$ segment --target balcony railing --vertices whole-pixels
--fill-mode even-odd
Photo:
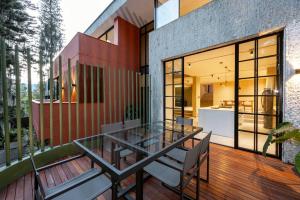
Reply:
[[[47,66],[43,66],[41,58],[39,60],[39,82],[38,86],[32,84],[32,55],[28,49],[23,59],[22,67],[20,63],[18,46],[15,46],[15,50],[13,54],[14,59],[13,64],[9,64],[6,59],[8,54],[6,51],[6,42],[1,38],[1,89],[4,97],[0,100],[3,113],[1,113],[0,124],[3,128],[0,144],[0,149],[2,160],[0,172],[15,164],[24,161],[29,155],[47,151],[51,149],[69,144],[75,139],[101,133],[103,126],[112,126],[115,124],[124,124],[125,121],[134,120],[141,123],[146,123],[150,118],[149,105],[150,91],[150,76],[139,72],[133,65],[130,69],[123,66],[106,65],[100,64],[95,66],[77,61],[72,65],[71,59],[67,59],[67,66],[63,66],[62,61],[63,57],[59,57],[59,62],[58,66],[50,66],[48,86],[44,80],[44,73]],[[8,84],[7,66],[13,68],[13,76],[15,80]],[[15,89],[15,102],[10,107],[10,91]],[[26,83],[20,81],[24,74],[28,75]],[[58,100],[54,96],[54,90],[58,91]],[[57,79],[58,84],[54,84],[54,79]],[[45,99],[46,95],[50,99]],[[38,98],[40,100],[32,100]]]

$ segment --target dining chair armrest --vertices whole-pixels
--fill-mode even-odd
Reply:
[[[53,163],[42,167],[36,169],[38,172],[44,170],[48,169],[52,167],[66,163],[71,161],[85,156],[85,154],[80,154],[82,155],[79,155],[63,160],[56,162]]]
[[[166,165],[166,166],[178,171],[181,172],[183,171],[183,168],[175,165],[176,164],[173,165],[165,161],[164,163],[164,160],[162,160],[163,157],[160,158],[155,161],[161,164]],[[175,160],[174,162],[176,162]]]
[[[67,187],[63,187],[63,184],[60,188],[60,189],[53,192],[52,192],[45,197],[45,200],[49,199],[49,200],[54,198],[67,192],[87,182],[103,174],[103,172],[98,172],[100,173],[96,173],[92,175],[82,179],[83,180],[77,181],[73,184],[71,184],[71,185]],[[83,173],[82,175],[84,175]],[[77,176],[76,178],[78,178]]]

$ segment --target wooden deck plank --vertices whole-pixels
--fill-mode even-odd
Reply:
[[[17,182],[16,191],[15,200],[20,200],[24,199],[24,186],[25,188],[24,183],[25,178],[24,177],[20,177],[22,178],[19,178]]]
[[[30,173],[25,176],[24,189],[24,200],[31,200],[33,198],[33,194],[32,179],[32,174]]]
[[[7,189],[6,200],[14,200],[15,198],[16,190],[17,182],[18,181],[14,182],[9,185]]]
[[[0,198],[1,200],[5,200],[6,199],[7,187],[6,187],[0,190]]]
[[[264,158],[263,156],[218,145],[211,144],[210,171],[210,183],[201,182],[200,187],[200,198],[206,200],[230,199],[237,200],[243,199],[246,200],[265,199],[284,200],[300,199],[300,179],[293,171],[291,165],[284,164],[280,160],[272,158]],[[90,168],[90,163],[89,158],[85,157],[78,160],[67,163],[41,173],[42,180],[46,185],[51,187],[78,175]],[[18,193],[24,191],[24,199],[32,200],[32,195],[33,181],[32,172],[12,184],[0,192],[0,199],[14,199],[21,199]],[[144,189],[144,200],[168,200],[179,199],[178,195],[169,190],[160,184],[161,183],[152,177],[145,182]],[[194,179],[184,191],[191,196],[195,196],[195,188],[196,182]],[[123,187],[135,181],[134,174],[121,183]],[[111,194],[109,190],[105,194],[97,198],[99,200],[105,200],[110,199]],[[204,178],[206,174],[206,162],[201,167],[201,173]],[[132,191],[131,196],[136,196]],[[121,163],[122,167],[126,163]]]

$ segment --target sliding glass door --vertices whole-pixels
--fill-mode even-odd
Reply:
[[[278,125],[281,120],[281,82],[282,84],[281,77],[280,56],[281,34],[277,34],[271,36],[259,38],[237,44],[237,56],[236,60],[237,66],[237,102],[237,132],[236,143],[238,148],[245,149],[256,152],[261,152],[265,141],[269,132]],[[279,150],[277,144],[272,144],[267,153],[279,157]]]
[[[173,122],[175,121],[177,116],[183,116],[183,93],[182,89],[183,77],[182,66],[183,64],[182,59],[177,59],[171,61],[165,62],[164,71],[164,94],[165,92],[164,99],[164,109],[165,107],[164,115],[164,119],[167,121]]]

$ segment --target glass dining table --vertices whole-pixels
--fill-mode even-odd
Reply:
[[[124,197],[135,188],[136,195],[136,199],[140,200],[143,199],[143,181],[144,183],[143,167],[144,167],[174,148],[183,145],[184,142],[192,138],[203,130],[202,128],[188,125],[179,125],[175,123],[165,122],[156,122],[149,124],[145,124],[130,128],[125,128],[120,130],[108,132],[80,139],[74,141],[75,145],[79,147],[84,154],[91,159],[92,163],[95,163],[100,166],[103,171],[108,174],[112,182],[112,199],[115,200],[119,198]],[[120,187],[120,182],[133,174],[135,174],[135,183],[125,188]]]

